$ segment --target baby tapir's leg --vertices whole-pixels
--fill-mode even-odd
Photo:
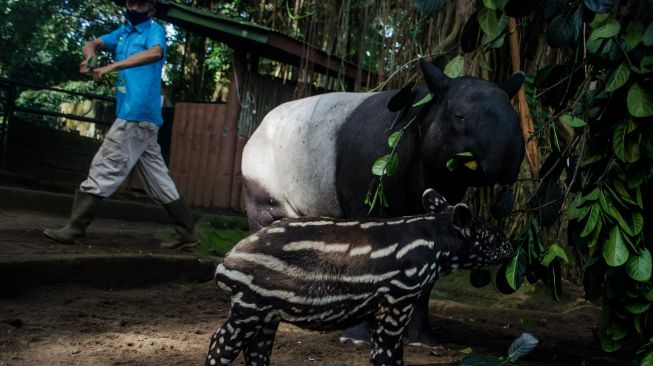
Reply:
[[[262,318],[260,312],[240,306],[237,304],[232,304],[229,317],[223,326],[214,333],[205,365],[207,366],[222,365],[229,365],[235,361],[241,350],[245,348],[251,338],[255,336],[263,327],[259,321]]]
[[[252,336],[245,347],[244,353],[246,366],[265,366],[269,365],[271,352],[272,352],[275,335],[279,324],[279,322],[274,320],[261,326],[257,333]]]
[[[391,309],[377,313],[372,336],[373,348],[371,355],[371,361],[372,365],[394,365],[403,366],[403,343],[402,345],[403,332],[409,321],[414,308],[413,304],[409,303],[404,303],[400,306],[396,306]]]

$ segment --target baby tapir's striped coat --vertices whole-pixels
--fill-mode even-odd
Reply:
[[[280,320],[311,329],[326,330],[347,327],[368,319],[373,325],[373,347],[371,362],[375,365],[402,365],[402,337],[416,300],[425,291],[429,291],[435,280],[459,268],[476,268],[503,261],[513,255],[513,248],[507,239],[493,227],[472,217],[469,208],[463,204],[451,206],[434,190],[424,192],[423,201],[428,214],[394,219],[342,220],[323,218],[300,218],[279,220],[237,244],[217,268],[216,279],[220,287],[231,297],[231,309],[229,319],[212,337],[206,365],[230,365],[244,348],[246,365],[268,365],[276,330]]]

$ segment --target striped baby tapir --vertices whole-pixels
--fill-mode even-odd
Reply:
[[[373,330],[371,360],[372,365],[403,365],[402,337],[418,297],[432,286],[437,279],[460,268],[474,269],[502,262],[514,255],[513,247],[507,238],[494,227],[474,216],[465,204],[449,205],[441,195],[431,189],[424,191],[423,201],[427,214],[390,219],[341,220],[326,218],[288,218],[277,221],[238,243],[217,267],[216,282],[230,296],[231,304],[229,318],[211,338],[206,365],[230,365],[243,350],[246,365],[268,365],[278,324],[282,321],[313,330],[341,329],[365,321],[371,322]]]

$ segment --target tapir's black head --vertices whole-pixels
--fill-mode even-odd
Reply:
[[[460,268],[473,269],[478,269],[488,265],[499,264],[514,256],[515,252],[511,242],[495,227],[473,215],[468,206],[462,203],[450,206],[444,197],[432,189],[427,189],[423,195],[424,208],[429,212],[439,214],[445,214],[450,216],[450,225],[463,238],[463,247],[458,252],[458,261]]]
[[[517,115],[510,101],[520,88],[524,78],[523,73],[517,73],[501,85],[477,78],[468,77],[450,78],[435,66],[422,59],[420,64],[427,87],[437,102],[425,117],[425,132],[422,148],[422,155],[426,172],[432,172],[441,178],[441,173],[452,174],[467,185],[484,185],[496,183],[512,183],[516,180],[524,154],[524,142]],[[471,152],[478,166],[459,164],[452,173],[445,171],[447,161],[459,153]]]

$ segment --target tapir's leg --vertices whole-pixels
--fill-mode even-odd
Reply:
[[[279,321],[272,321],[263,325],[258,331],[249,341],[245,348],[244,353],[246,364],[248,366],[265,366],[269,365],[271,352],[272,352],[275,335],[279,324]]]
[[[251,309],[247,309],[237,306],[232,306],[229,318],[221,328],[216,331],[212,337],[207,359],[205,365],[209,366],[218,365],[229,365],[234,362],[242,349],[246,346],[249,341],[261,328],[260,323],[250,322],[245,322],[244,320],[255,316],[260,318],[258,313],[252,314]]]
[[[406,334],[407,342],[411,345],[433,348],[440,346],[433,333],[429,319],[428,306],[430,295],[430,291],[425,291],[417,300],[413,314],[406,330]]]
[[[377,314],[372,336],[373,348],[371,355],[371,361],[372,365],[394,365],[403,366],[403,345],[402,340],[404,331],[409,321],[414,306],[408,302],[395,307],[392,310]]]

